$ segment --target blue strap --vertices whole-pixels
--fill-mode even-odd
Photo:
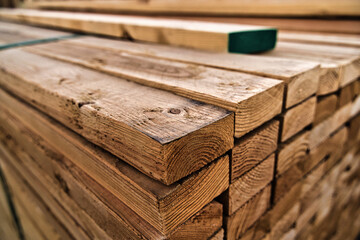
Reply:
[[[73,35],[69,35],[57,37],[40,39],[24,41],[20,42],[12,43],[8,44],[0,45],[0,50],[2,50],[12,48],[25,46],[38,44],[43,43],[51,42],[61,40],[75,38],[80,36],[82,35],[76,34],[71,34]]]

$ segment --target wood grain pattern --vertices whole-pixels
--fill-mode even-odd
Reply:
[[[223,240],[224,238],[224,232],[225,232],[223,228],[221,228],[217,233],[210,238],[208,239],[211,240]]]
[[[285,143],[281,144],[279,147],[277,158],[277,168],[276,172],[279,176],[280,175],[282,174],[292,166],[303,160],[307,157],[309,145],[309,131],[304,131],[306,132],[301,133],[294,138]]]
[[[228,209],[225,209],[225,212],[230,216],[238,209],[242,206],[250,199],[267,185],[270,183],[273,177],[275,156],[272,154],[251,170],[234,182],[230,184],[229,188],[227,192],[225,192],[225,198],[228,203]]]
[[[24,52],[18,49],[11,49],[0,53],[1,78],[0,83],[4,87],[61,122],[89,140],[111,152],[151,177],[169,184],[200,168],[226,152],[233,146],[233,115],[227,111],[213,106],[187,99],[159,90],[143,86],[66,63]]]
[[[30,136],[36,135],[41,136],[47,141],[41,144],[47,146],[57,153],[51,155],[56,159],[60,156],[67,158],[119,199],[130,208],[159,231],[164,234],[167,234],[184,222],[228,187],[229,171],[229,160],[227,156],[221,158],[209,166],[194,174],[182,182],[167,186],[151,179],[147,177],[121,161],[97,147],[91,144],[72,132],[41,114],[30,107],[13,99],[11,103],[9,102],[10,96],[8,96],[6,102],[13,106],[12,110],[1,104],[2,108],[12,114],[16,120],[16,126],[31,132]],[[39,147],[43,155],[49,154],[44,150],[47,149]],[[39,142],[32,140],[35,147]],[[9,118],[6,119],[3,123],[9,122]],[[86,187],[93,189],[91,184]],[[3,100],[6,94],[1,94]],[[83,180],[83,184],[90,184]],[[187,208],[187,211],[183,211],[182,208]]]
[[[338,104],[337,107],[340,108],[351,102],[355,101],[357,97],[360,93],[360,81],[358,80],[347,85],[340,89],[339,98]]]
[[[160,59],[148,56],[140,56],[132,53],[120,52],[93,46],[90,47],[83,44],[74,44],[68,41],[45,44],[30,47],[25,49],[31,52],[53,58],[77,64],[137,82],[146,85],[173,92],[180,95],[196,100],[215,105],[235,112],[235,136],[239,137],[271,119],[276,115],[280,113],[283,99],[283,86],[280,82],[273,79],[260,77],[247,74],[195,65],[195,64],[175,62],[170,60]]]
[[[309,148],[312,149],[314,148],[329,137],[331,133],[332,133],[341,126],[349,119],[352,105],[349,103],[336,111],[333,115],[314,127],[313,128],[310,133],[309,140]]]
[[[232,150],[231,178],[231,184],[237,179],[250,170],[272,153],[276,150],[277,146],[279,131],[279,121],[273,120],[264,125],[239,139],[235,141],[234,147]]]
[[[270,201],[271,185],[268,185],[234,213],[230,216],[226,218],[226,229],[227,239],[237,239],[263,215],[270,206]]]
[[[314,118],[313,125],[316,125],[320,123],[324,120],[333,115],[336,110],[338,106],[338,102],[339,100],[337,95],[335,94],[331,94],[329,95],[323,96],[319,96],[317,99],[315,114]],[[342,106],[344,105],[343,103]]]
[[[268,27],[264,27],[248,25],[229,24],[182,20],[120,15],[114,15],[90,13],[78,13],[75,15],[70,12],[21,9],[2,9],[0,13],[1,18],[14,20],[26,23],[35,24],[94,34],[99,34],[108,36],[123,37],[140,41],[151,42],[184,47],[214,51],[223,52],[237,52],[248,53],[265,51],[274,48],[276,41],[276,29]],[[244,39],[249,39],[249,41],[244,41]],[[256,41],[250,40],[256,39]]]
[[[287,140],[306,127],[312,123],[314,119],[316,104],[316,97],[311,97],[311,98],[300,104],[292,108],[287,110],[286,112],[282,114],[281,119],[282,120],[281,127],[281,141],[283,142]]]
[[[356,80],[359,76],[360,50],[356,48],[310,44],[301,43],[279,42],[276,49],[272,51],[262,54],[267,56],[291,58],[319,62],[321,66],[320,80],[318,94],[322,95],[336,91],[338,87],[342,87]]]
[[[356,16],[360,15],[359,9],[360,5],[356,0],[347,0],[340,2],[333,0],[328,1],[322,0],[315,3],[309,0],[297,1],[292,1],[281,3],[274,1],[266,1],[264,0],[256,2],[228,0],[224,1],[219,6],[218,1],[175,1],[169,2],[161,0],[151,0],[145,3],[134,0],[130,1],[79,1],[65,1],[61,0],[55,1],[30,1],[28,6],[33,7],[60,9],[71,9],[99,11],[124,12],[136,13],[157,14],[161,13],[171,15],[171,14],[192,15],[196,14],[207,15],[253,15],[257,16],[261,15],[272,16],[312,16],[316,15],[321,16],[345,15]]]
[[[154,44],[134,43],[127,41],[120,41],[90,37],[83,37],[85,38],[66,40],[72,44],[79,44],[94,47],[100,47],[107,50],[123,52],[155,57],[159,58],[197,64],[248,73],[260,76],[278,79],[283,81],[287,85],[286,92],[286,100],[285,107],[288,108],[302,101],[312,95],[317,91],[319,78],[319,64],[307,61],[301,61],[294,59],[288,59],[250,55],[212,53],[172,47]]]

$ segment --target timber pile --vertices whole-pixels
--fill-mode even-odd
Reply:
[[[17,230],[21,239],[307,239],[354,239],[360,226],[359,209],[360,187],[360,41],[357,36],[332,34],[330,38],[319,38],[320,33],[282,32],[275,50],[254,55],[242,55],[183,48],[150,43],[74,35],[66,39],[67,33],[1,22],[0,30],[7,33],[0,42],[15,44],[23,35],[28,40],[57,37],[57,41],[42,42],[0,50],[0,162],[5,181],[1,181],[10,201],[0,198],[2,208],[6,209],[1,217],[6,223],[0,229],[1,236],[13,236]],[[21,14],[11,11],[11,18],[29,22],[24,16],[28,10],[22,10]],[[71,30],[83,30],[84,26],[73,24]],[[100,29],[89,22],[86,29]],[[3,10],[0,15],[6,18],[8,11]]]

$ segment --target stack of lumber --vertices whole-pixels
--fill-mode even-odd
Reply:
[[[325,41],[316,34],[296,32],[280,39],[274,50],[254,55],[231,54],[224,52],[208,52],[193,45],[186,48],[164,45],[161,39],[149,43],[71,34],[10,23],[0,22],[0,29],[13,29],[0,42],[18,45],[0,51],[0,162],[6,185],[8,202],[13,205],[12,216],[6,221],[26,239],[285,239],[329,239],[356,238],[360,224],[359,200],[360,194],[360,40],[358,36],[331,34]],[[97,22],[88,22],[86,26],[71,21],[71,14],[67,14],[66,20],[47,21],[49,14],[45,11],[42,19],[29,17],[34,11],[23,10],[15,11],[3,10],[0,14],[3,18],[99,34]],[[29,40],[49,39],[55,35],[57,41],[24,43],[17,36],[28,36]],[[112,25],[103,22],[102,29]]]

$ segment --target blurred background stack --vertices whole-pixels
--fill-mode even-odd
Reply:
[[[302,0],[280,1],[232,1],[96,0],[39,0],[11,1],[1,1],[0,21],[0,239],[243,239],[247,240],[278,239],[357,239],[360,226],[360,2],[352,0],[340,1],[314,1]]]

